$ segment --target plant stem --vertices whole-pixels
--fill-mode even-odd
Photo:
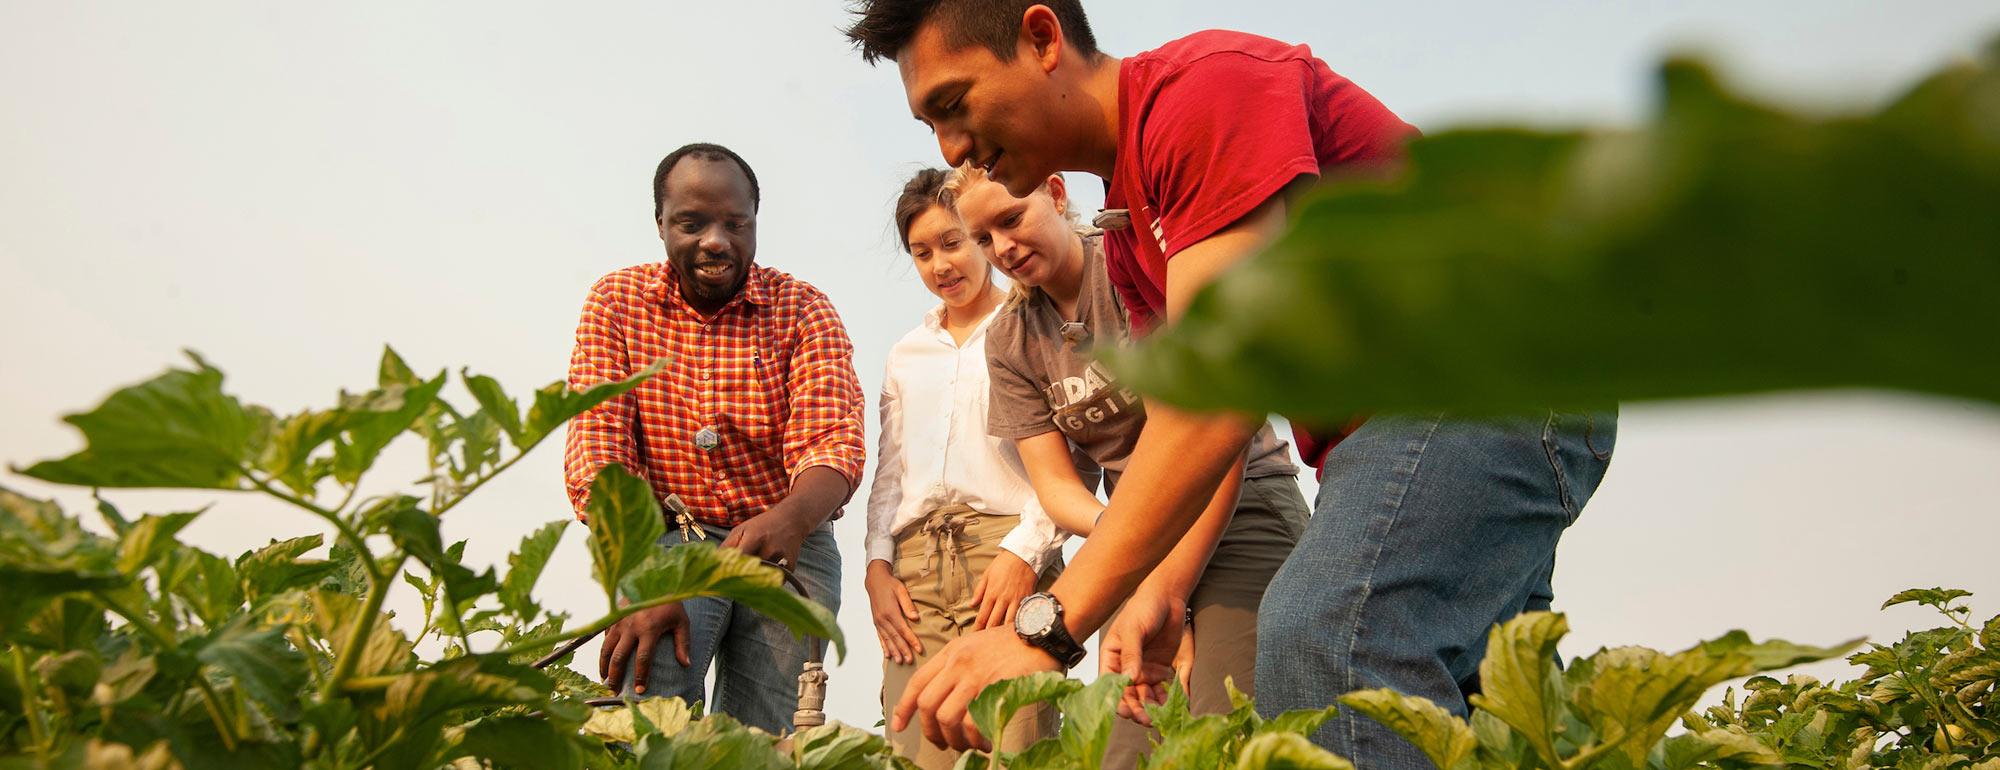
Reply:
[[[447,512],[465,500],[490,480],[505,471],[528,454],[541,440],[525,448],[521,448],[516,455],[497,466],[490,472],[480,476],[470,485],[466,487],[455,496],[438,507],[432,513],[433,517],[441,518]]]
[[[558,635],[527,640],[496,650],[492,654],[509,657],[548,649],[569,640],[599,633],[626,617],[639,611],[696,597],[693,593],[671,593],[628,604],[588,624],[563,632]]]
[[[258,477],[246,466],[239,471],[259,490],[307,511],[324,520],[334,527],[341,538],[357,551],[364,568],[371,580],[371,584],[386,582],[372,552],[367,546],[363,537],[339,515],[312,502],[280,490],[264,479]]]
[[[24,648],[17,646],[12,646],[13,672],[18,683],[22,697],[23,716],[28,725],[31,740],[35,747],[34,754],[46,758],[53,747],[50,743],[50,737],[41,721],[42,715],[39,708],[37,688],[30,675],[27,667]]]
[[[340,690],[344,682],[353,675],[359,663],[363,647],[377,620],[391,583],[375,577],[375,573],[371,572],[368,594],[359,616],[350,627],[346,642],[338,652],[334,669],[322,685],[320,696],[323,701],[330,701]],[[394,573],[400,571],[407,554],[402,554],[389,572]],[[363,556],[372,562],[372,557],[364,552]]]

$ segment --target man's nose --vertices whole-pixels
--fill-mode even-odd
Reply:
[[[973,149],[973,143],[968,133],[940,128],[937,137],[942,157],[948,167],[957,168],[969,160]]]
[[[704,229],[698,245],[705,253],[718,254],[726,253],[730,247],[722,226],[716,225]]]

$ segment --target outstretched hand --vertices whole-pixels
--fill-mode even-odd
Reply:
[[[1103,630],[1100,646],[1100,673],[1123,674],[1132,680],[1121,697],[1117,709],[1120,716],[1150,727],[1151,719],[1145,710],[1145,705],[1164,703],[1170,680],[1178,679],[1184,691],[1188,686],[1193,657],[1193,634],[1186,622],[1186,604],[1184,600],[1141,590],[1126,602],[1113,622]]]

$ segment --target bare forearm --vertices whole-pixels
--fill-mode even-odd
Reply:
[[[788,495],[767,512],[781,512],[788,516],[797,517],[813,528],[825,522],[848,497],[849,485],[845,476],[829,467],[812,466],[799,473]]]
[[[1253,422],[1237,416],[1197,415],[1150,403],[1148,420],[1123,475],[1128,483],[1119,485],[1101,521],[1052,590],[1064,605],[1066,625],[1077,639],[1095,632],[1197,523],[1223,478],[1231,472],[1254,432]]]
[[[1049,483],[1046,490],[1040,483],[1036,485],[1037,498],[1044,510],[1058,527],[1075,535],[1090,536],[1100,512],[1104,510],[1104,504],[1079,483]]]
[[[1223,478],[1197,520],[1168,555],[1141,584],[1137,591],[1158,593],[1185,600],[1192,594],[1216,546],[1227,529],[1234,513],[1243,478],[1243,463],[1240,457]]]

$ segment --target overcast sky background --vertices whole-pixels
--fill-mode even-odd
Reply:
[[[873,416],[885,352],[933,302],[896,248],[887,220],[894,191],[918,165],[940,163],[929,134],[909,117],[894,69],[869,69],[845,45],[839,2],[121,3],[8,0],[0,5],[0,323],[0,461],[19,465],[73,451],[78,439],[56,416],[92,406],[112,388],[151,376],[192,346],[228,372],[233,393],[282,411],[330,403],[338,387],[368,388],[382,344],[393,343],[420,372],[469,366],[522,393],[563,375],[584,291],[601,273],[663,257],[650,217],[649,173],[664,152],[692,140],[733,146],[759,171],[764,193],[758,259],[826,289],[848,324]],[[2000,409],[1885,394],[1828,394],[1627,406],[1612,472],[1560,551],[1556,604],[1572,616],[1567,656],[1621,643],[1676,649],[1733,628],[1821,644],[1865,633],[1884,641],[1935,622],[1924,610],[1875,608],[1904,586],[1971,588],[1981,618],[2000,611]],[[1714,53],[1732,81],[1815,108],[1868,106],[2000,33],[2000,6],[1984,0],[1896,3],[1850,0],[1768,2],[1252,3],[1093,0],[1088,4],[1102,47],[1126,55],[1200,28],[1229,27],[1302,42],[1425,131],[1490,121],[1617,125],[1648,114],[1655,63],[1670,51]],[[560,446],[547,446],[451,515],[444,528],[476,564],[497,563],[536,524],[570,516],[560,481]],[[841,617],[851,642],[847,661],[832,670],[832,716],[863,727],[877,722],[880,659],[860,581],[865,483],[837,530],[847,564]],[[183,539],[225,555],[317,529],[306,515],[248,496],[223,496]],[[571,528],[538,588],[542,601],[588,619],[602,609],[579,528]],[[192,507],[213,495],[119,492],[128,513]],[[390,452],[373,481],[379,492],[423,473],[408,446]],[[86,511],[87,495],[5,473],[0,483]],[[400,585],[390,607],[420,613],[412,591]],[[1096,183],[1075,179],[1080,200],[1095,204]],[[595,644],[577,659],[594,672]]]

